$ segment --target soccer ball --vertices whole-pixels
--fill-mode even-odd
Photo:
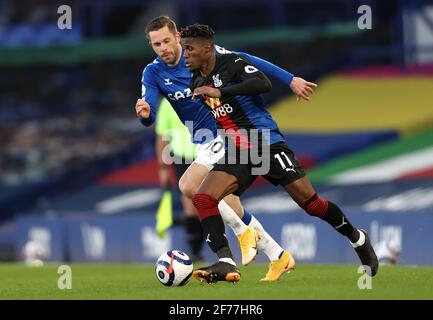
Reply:
[[[47,256],[46,251],[42,245],[38,242],[32,240],[27,242],[24,246],[22,251],[25,264],[29,266],[35,267],[39,267],[44,265],[43,259],[44,260]]]
[[[155,270],[157,278],[163,285],[168,286],[182,286],[186,284],[189,280],[192,274],[193,269],[193,265],[192,261],[189,256],[185,253],[179,250],[172,250],[164,253],[159,257],[157,261],[155,266]]]

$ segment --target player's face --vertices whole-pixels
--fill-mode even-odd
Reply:
[[[179,62],[181,53],[181,49],[179,45],[180,38],[179,33],[173,34],[166,25],[165,27],[158,30],[149,32],[149,41],[152,47],[155,52],[166,64],[171,66],[175,65]]]
[[[211,47],[210,43],[205,41],[205,40],[193,38],[181,38],[181,44],[184,50],[185,63],[189,70],[193,70],[200,69],[203,64],[209,59],[209,55]]]

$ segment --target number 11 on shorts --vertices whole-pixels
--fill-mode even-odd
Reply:
[[[282,168],[286,170],[284,171],[290,171],[296,172],[293,164],[287,155],[282,151],[280,154],[275,154],[274,156],[279,162]],[[287,162],[287,166],[284,162],[284,161],[281,156],[279,155],[282,154]]]

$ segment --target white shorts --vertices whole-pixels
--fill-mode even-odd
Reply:
[[[225,148],[223,139],[219,135],[215,139],[208,143],[198,145],[196,151],[196,158],[193,163],[197,163],[206,166],[209,171],[213,169],[214,165],[224,156],[225,152]]]

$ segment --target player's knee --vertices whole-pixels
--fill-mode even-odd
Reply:
[[[192,201],[194,205],[197,209],[208,209],[212,207],[214,207],[218,205],[218,201],[209,195],[205,193],[197,193],[197,194],[193,196]]]
[[[182,194],[191,199],[193,198],[193,197],[197,192],[198,191],[196,186],[188,180],[188,178],[181,177],[178,184],[179,188],[182,193]]]
[[[195,194],[192,198],[192,201],[194,206],[198,212],[201,219],[202,220],[207,217],[210,216],[219,214],[218,207],[218,200],[207,194],[203,193],[197,193],[199,194]]]
[[[244,213],[244,209],[240,201],[239,197],[236,196],[232,194],[230,194],[223,198],[223,200],[227,203],[227,205],[231,207],[239,217],[242,217]]]
[[[302,204],[300,206],[310,215],[314,216],[323,217],[326,213],[328,209],[328,202],[326,199],[320,198],[316,193],[308,199]]]

